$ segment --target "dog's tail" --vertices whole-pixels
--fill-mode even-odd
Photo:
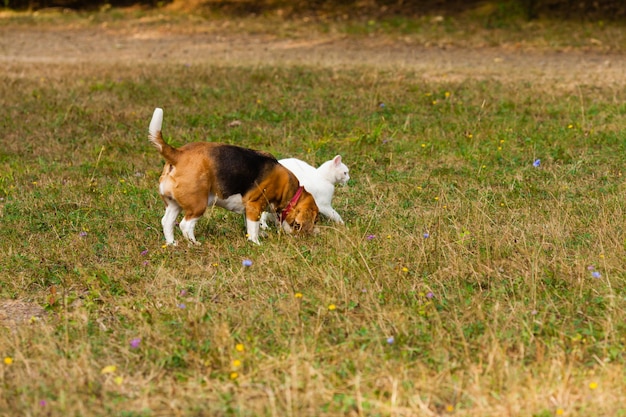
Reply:
[[[165,142],[162,137],[161,131],[163,119],[163,110],[160,108],[155,108],[149,127],[149,141],[158,149],[160,153],[167,162],[173,165],[175,165],[178,158],[178,150]]]

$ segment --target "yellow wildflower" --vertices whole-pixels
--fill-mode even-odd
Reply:
[[[116,371],[117,367],[114,365],[108,365],[110,366],[106,366],[101,370],[101,374],[106,374],[113,373]]]

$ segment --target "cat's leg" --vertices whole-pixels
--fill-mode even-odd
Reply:
[[[261,216],[260,223],[260,228],[263,230],[267,230],[269,227],[268,223],[268,219],[270,219],[271,214],[267,212],[263,212]]]
[[[272,213],[268,211],[264,211],[261,215],[261,230],[266,230],[270,228],[270,224],[278,227],[278,219],[276,218],[276,214]]]
[[[319,206],[319,209],[320,213],[324,215],[333,221],[340,224],[344,224],[344,222],[341,217],[332,207],[333,206],[327,205],[329,206]]]

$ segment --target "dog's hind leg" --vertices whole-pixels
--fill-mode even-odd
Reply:
[[[181,211],[181,208],[176,201],[172,200],[168,200],[165,213],[161,221],[165,238],[168,245],[176,245],[177,243],[174,238],[174,226],[178,215]]]
[[[197,241],[195,237],[194,230],[196,224],[200,217],[192,217],[186,216],[180,223],[180,227],[184,237],[188,239],[191,243],[196,245],[200,245],[200,242]]]
[[[208,197],[203,195],[193,197],[196,197],[186,202],[192,204],[181,204],[184,208],[185,215],[183,220],[180,223],[180,227],[184,237],[188,239],[192,244],[199,245],[201,244],[195,239],[194,229],[197,222],[205,212],[207,205]]]
[[[191,190],[191,192],[183,193],[177,196],[176,201],[184,213],[184,217],[179,226],[182,232],[183,236],[193,244],[197,245],[201,244],[195,239],[194,229],[197,222],[203,215],[207,207],[208,197],[208,193],[198,187],[194,189],[187,183],[179,181],[177,186],[184,190]]]

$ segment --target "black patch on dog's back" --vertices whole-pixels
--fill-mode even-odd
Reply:
[[[278,163],[275,157],[268,153],[253,150],[232,145],[221,145],[213,149],[213,154],[218,186],[223,194],[222,198],[227,198],[232,195],[237,194],[245,195],[254,185],[256,181],[261,181]]]

